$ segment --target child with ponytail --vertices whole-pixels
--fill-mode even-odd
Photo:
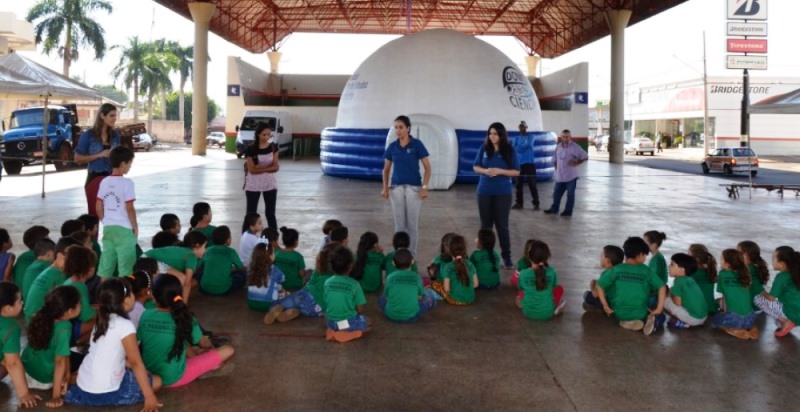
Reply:
[[[0,282],[0,356],[2,356],[2,364],[0,364],[0,379],[10,376],[18,398],[20,407],[29,408],[35,407],[41,399],[39,396],[30,393],[25,376],[24,368],[20,356],[20,329],[16,319],[22,311],[22,302],[19,287],[12,282]]]
[[[659,251],[663,241],[667,239],[666,233],[653,230],[644,233],[643,237],[649,248],[651,256],[648,266],[659,279],[666,284],[668,279],[668,270],[665,257]]]
[[[75,287],[81,293],[81,311],[77,318],[72,321],[73,327],[72,341],[83,344],[87,342],[90,334],[95,324],[95,320],[96,310],[90,304],[90,299],[89,292],[86,282],[94,276],[97,259],[95,254],[91,249],[78,245],[68,248],[63,270],[64,274],[68,277],[63,284]]]
[[[431,285],[432,289],[444,298],[450,305],[467,305],[473,303],[475,298],[475,293],[474,289],[478,287],[479,283],[475,267],[468,259],[466,242],[463,236],[455,234],[450,239],[447,249],[452,257],[452,261],[445,266],[441,281],[434,281]]]
[[[350,276],[361,284],[362,290],[366,293],[372,293],[376,292],[381,288],[383,281],[382,271],[385,258],[383,251],[383,247],[380,245],[378,236],[373,232],[367,231],[360,238],[356,253],[356,262]]]
[[[563,297],[563,287],[558,284],[556,271],[548,265],[548,261],[551,256],[550,249],[544,241],[534,240],[528,252],[528,259],[532,262],[531,267],[521,272],[519,278],[519,287],[524,293],[523,298],[517,297],[517,306],[521,308],[526,318],[536,320],[547,320],[561,313],[565,307],[566,301]]]
[[[800,320],[800,253],[788,246],[781,246],[774,251],[772,257],[772,263],[775,270],[779,271],[774,281],[770,292],[763,291],[755,299],[755,304],[771,317],[775,318],[779,326],[774,335],[779,338],[787,336]]]
[[[28,347],[23,351],[22,361],[25,368],[28,387],[35,389],[52,389],[52,399],[45,404],[49,407],[60,407],[63,403],[63,395],[71,373],[77,369],[79,365],[70,363],[70,338],[72,334],[72,325],[70,321],[78,316],[81,310],[80,294],[74,286],[59,286],[51,291],[46,295],[43,307],[35,314],[28,326]]]
[[[750,296],[751,277],[748,269],[744,262],[743,254],[735,249],[727,249],[723,251],[721,261],[723,269],[719,273],[717,291],[723,295],[721,307],[723,311],[712,318],[713,327],[721,329],[727,333],[740,339],[757,339],[759,335],[758,329],[755,325],[756,317]]]
[[[153,293],[158,309],[145,311],[141,318],[137,332],[137,338],[141,343],[144,363],[148,371],[161,377],[163,385],[168,388],[180,387],[190,383],[202,375],[208,376],[225,374],[232,369],[233,364],[225,364],[234,354],[234,348],[226,344],[215,349],[208,338],[202,337],[202,332],[182,296],[182,286],[180,280],[173,276],[158,276],[153,282]],[[198,345],[206,351],[187,360],[186,353],[188,345]]]
[[[157,411],[160,406],[154,392],[161,387],[161,379],[157,376],[149,376],[143,364],[136,337],[136,328],[128,318],[128,312],[134,308],[135,300],[131,285],[127,278],[111,278],[100,284],[97,292],[99,304],[96,323],[90,341],[90,348],[78,371],[77,385],[71,386],[65,397],[65,403],[87,406],[110,406],[144,404],[143,412]]]
[[[495,232],[491,229],[484,228],[479,230],[476,240],[476,250],[471,253],[469,260],[475,266],[479,281],[479,287],[482,289],[496,289],[500,284],[500,256],[495,249],[496,239]]]
[[[688,254],[692,256],[697,262],[697,269],[691,276],[698,285],[703,293],[708,309],[709,315],[719,312],[719,307],[714,294],[714,289],[718,276],[716,259],[708,250],[706,246],[702,244],[691,244],[688,250]]]
[[[768,265],[760,255],[761,251],[759,245],[752,241],[747,240],[740,242],[737,246],[737,250],[743,254],[744,261],[748,268],[752,280],[750,288],[751,301],[763,292],[769,280],[770,275]],[[753,309],[758,311],[758,307],[753,302]]]
[[[193,214],[190,220],[191,229],[203,233],[207,239],[211,239],[212,232],[216,227],[210,224],[213,216],[211,208],[209,204],[205,202],[198,202],[193,205]]]
[[[142,315],[148,307],[154,308],[155,306],[152,300],[152,294],[151,290],[152,284],[152,277],[148,271],[144,270],[137,270],[129,278],[132,287],[132,291],[135,298],[134,304],[128,315],[135,328],[138,327]]]

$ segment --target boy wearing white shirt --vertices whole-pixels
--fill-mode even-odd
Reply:
[[[112,174],[104,179],[100,184],[97,196],[96,211],[98,217],[103,225],[103,251],[97,272],[98,276],[104,279],[112,277],[117,269],[118,276],[123,277],[131,275],[136,259],[136,248],[138,232],[138,227],[134,205],[135,197],[134,182],[123,176],[129,172],[133,162],[134,154],[131,150],[123,146],[118,146],[110,151],[110,161],[113,169]]]

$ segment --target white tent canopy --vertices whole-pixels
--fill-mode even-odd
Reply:
[[[799,89],[786,93],[768,98],[750,106],[749,111],[750,114],[800,114],[800,89]]]
[[[29,59],[16,53],[0,56],[0,98],[17,100],[38,99],[46,94],[51,98],[78,98],[86,100],[100,100],[102,96],[95,90],[83,85]]]

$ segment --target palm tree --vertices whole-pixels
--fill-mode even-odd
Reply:
[[[138,121],[138,106],[139,100],[140,80],[143,74],[145,65],[145,58],[148,53],[146,44],[140,42],[138,36],[131,37],[126,48],[120,45],[111,47],[115,49],[118,48],[122,49],[122,54],[119,62],[115,68],[111,72],[114,77],[115,81],[123,74],[123,84],[127,90],[133,87],[133,99],[134,121]]]
[[[193,65],[193,46],[182,47],[180,46],[173,51],[179,61],[180,86],[179,91],[179,120],[183,121],[184,115],[185,96],[184,93],[185,83],[191,78]]]
[[[148,118],[147,130],[152,130],[152,117],[153,99],[156,92],[165,92],[172,88],[172,84],[169,75],[171,71],[177,69],[178,61],[176,57],[169,52],[165,52],[163,48],[164,41],[148,44],[146,48],[146,52],[143,63],[142,80],[140,84],[141,91],[147,95]]]
[[[35,27],[36,36],[35,40],[36,44],[43,44],[43,50],[48,56],[53,49],[58,49],[59,56],[63,58],[63,75],[69,77],[71,62],[79,58],[78,47],[83,46],[91,46],[94,50],[96,59],[101,60],[104,56],[106,47],[103,27],[88,15],[94,10],[103,10],[111,14],[112,7],[109,2],[101,0],[40,0],[29,10],[26,20],[33,23],[35,19],[39,20]],[[64,39],[62,44],[62,34]]]

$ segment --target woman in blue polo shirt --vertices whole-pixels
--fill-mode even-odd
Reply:
[[[93,127],[82,133],[76,146],[74,159],[77,164],[88,164],[88,173],[85,186],[88,210],[88,214],[95,216],[96,197],[100,182],[103,178],[111,174],[112,170],[109,158],[110,150],[115,147],[120,145],[120,135],[113,130],[117,119],[117,107],[108,103],[103,103],[99,109]]]
[[[401,115],[396,118],[394,122],[395,132],[398,138],[387,147],[384,154],[385,162],[382,175],[383,185],[382,196],[386,199],[390,198],[393,210],[395,226],[395,232],[403,231],[408,233],[410,238],[410,250],[415,254],[418,240],[418,226],[421,203],[427,196],[427,187],[431,174],[430,162],[428,158],[429,154],[423,143],[410,135],[410,120],[407,116]],[[424,169],[424,176],[420,177],[419,166],[421,161]]]
[[[511,178],[519,175],[519,166],[517,157],[509,141],[506,129],[502,123],[496,122],[490,125],[485,142],[478,152],[472,168],[480,177],[477,189],[478,204],[481,223],[481,228],[496,230],[499,240],[503,262],[506,268],[514,267],[511,258],[509,228],[508,230],[509,217],[512,201],[512,191],[513,187]]]

